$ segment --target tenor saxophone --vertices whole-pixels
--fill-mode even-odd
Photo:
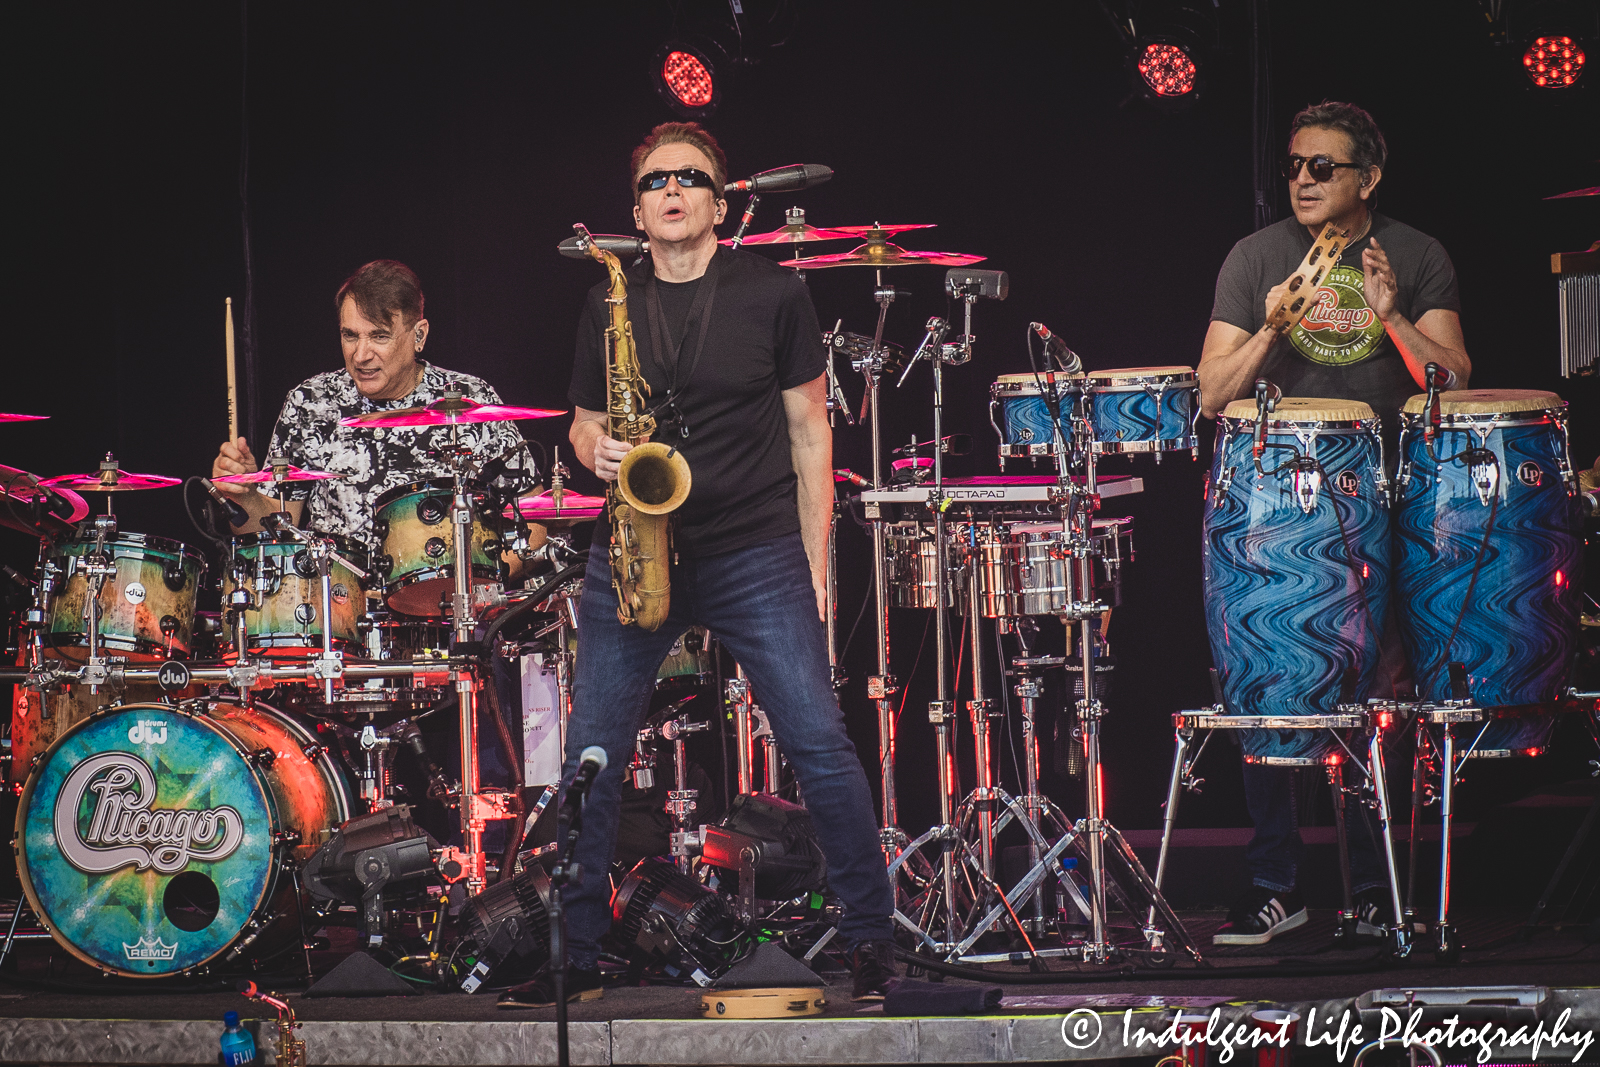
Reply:
[[[607,513],[612,527],[609,558],[620,623],[653,632],[663,623],[670,609],[670,576],[671,536],[669,515],[685,501],[691,488],[691,469],[681,453],[663,443],[649,441],[657,426],[645,403],[651,391],[640,370],[636,345],[627,311],[627,280],[617,255],[599,247],[582,227],[576,227],[588,255],[606,267],[609,276],[607,346],[607,436],[634,445],[621,462],[616,480],[607,486]]]

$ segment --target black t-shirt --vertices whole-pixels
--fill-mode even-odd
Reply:
[[[672,343],[679,344],[687,377],[680,370],[677,404],[690,435],[681,439],[675,426],[659,427],[654,439],[679,446],[692,471],[691,495],[677,513],[676,551],[690,558],[722,554],[799,530],[796,485],[782,391],[810,382],[825,373],[827,356],[815,310],[804,282],[793,272],[748,251],[719,248],[705,276],[691,283],[655,283]],[[590,291],[579,327],[569,401],[577,406],[600,412],[606,411],[605,375],[606,283],[599,283]],[[668,379],[658,355],[646,308],[646,285],[652,266],[648,260],[628,270],[628,310],[643,375],[653,392],[647,403],[657,405],[668,396]],[[695,360],[700,324],[689,315],[693,301],[714,271],[717,279],[703,348]],[[609,536],[603,517],[596,536]]]
[[[1432,309],[1460,310],[1455,271],[1439,241],[1374,212],[1368,234],[1345,250],[1316,293],[1315,303],[1296,328],[1274,342],[1260,373],[1289,395],[1366,401],[1380,417],[1387,441],[1392,443],[1398,430],[1398,414],[1406,399],[1421,391],[1384,327],[1365,301],[1361,259],[1372,237],[1377,237],[1392,264],[1398,285],[1398,310],[1414,323]],[[1212,321],[1224,321],[1253,334],[1264,325],[1266,293],[1294,271],[1314,243],[1308,230],[1291,216],[1236,243],[1218,275]]]

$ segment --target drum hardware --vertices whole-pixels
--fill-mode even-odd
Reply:
[[[734,707],[737,771],[738,794],[754,793],[753,749],[754,727],[754,703],[750,684],[741,665],[736,665],[736,676],[725,681],[725,700]]]
[[[688,840],[700,791],[689,788],[688,767],[685,740],[687,734],[710,730],[710,722],[690,722],[687,716],[679,714],[684,706],[696,698],[692,695],[675,702],[655,717],[663,720],[653,726],[647,726],[639,732],[634,757],[629,766],[636,789],[649,790],[654,786],[653,772],[655,760],[651,747],[657,739],[671,742],[673,746],[674,772],[674,788],[669,791],[665,809],[672,821],[671,851],[680,871],[687,875],[691,870],[691,851]],[[641,781],[641,771],[646,777]]]
[[[1344,815],[1344,797],[1355,792],[1376,813],[1394,917],[1403,915],[1392,833],[1392,807],[1389,799],[1383,752],[1384,733],[1393,729],[1408,706],[1372,700],[1366,704],[1339,704],[1331,714],[1275,715],[1232,714],[1220,703],[1209,708],[1174,712],[1175,749],[1163,821],[1163,832],[1153,889],[1158,895],[1164,878],[1171,836],[1177,820],[1178,804],[1183,791],[1199,793],[1203,779],[1194,778],[1193,770],[1214,730],[1296,732],[1327,732],[1335,746],[1319,758],[1263,757],[1258,761],[1278,766],[1320,766],[1326,771],[1333,796],[1343,883],[1342,931],[1354,932],[1355,915],[1348,860],[1348,843]],[[1388,927],[1388,950],[1395,959],[1409,956],[1414,933],[1406,921],[1396,921]],[[1344,742],[1341,733],[1361,730],[1367,741],[1364,760]],[[1347,762],[1362,773],[1364,783],[1356,792],[1343,785],[1343,764]],[[1199,747],[1190,755],[1196,732],[1205,731]],[[1354,670],[1344,686],[1347,692],[1354,687]],[[1222,685],[1214,678],[1214,690]]]

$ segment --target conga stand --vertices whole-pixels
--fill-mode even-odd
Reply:
[[[1176,741],[1154,888],[1158,894],[1164,879],[1171,837],[1176,823],[1179,800],[1183,791],[1197,792],[1204,780],[1195,778],[1192,771],[1209,741],[1209,731],[1262,729],[1304,731],[1336,731],[1361,730],[1368,736],[1365,762],[1339,738],[1339,750],[1326,758],[1300,759],[1289,757],[1275,758],[1271,765],[1286,767],[1323,767],[1333,793],[1345,906],[1341,915],[1341,925],[1353,927],[1354,913],[1348,858],[1348,840],[1343,812],[1344,796],[1361,791],[1343,785],[1342,764],[1346,758],[1366,775],[1373,806],[1378,813],[1380,837],[1390,886],[1393,915],[1403,916],[1392,836],[1391,812],[1382,747],[1383,732],[1393,723],[1396,706],[1375,702],[1371,705],[1341,705],[1333,714],[1277,716],[1228,714],[1221,703],[1209,708],[1176,712],[1172,717]],[[1397,920],[1390,929],[1390,953],[1398,959],[1409,955],[1413,934],[1407,921]],[[1188,755],[1197,731],[1207,731],[1192,755]]]

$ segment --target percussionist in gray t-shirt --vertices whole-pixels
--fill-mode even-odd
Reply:
[[[1436,363],[1451,374],[1446,388],[1466,388],[1471,366],[1462,337],[1455,271],[1440,242],[1372,210],[1372,198],[1382,178],[1387,154],[1383,136],[1369,114],[1352,104],[1324,102],[1296,115],[1284,167],[1294,215],[1236,243],[1218,276],[1214,308],[1198,371],[1204,413],[1214,418],[1230,402],[1251,394],[1255,380],[1265,376],[1289,396],[1363,401],[1380,417],[1391,458],[1401,406],[1424,387],[1427,363]],[[1227,921],[1213,934],[1216,945],[1260,945],[1307,922],[1307,909],[1297,878],[1301,849],[1291,770],[1247,762],[1243,768],[1246,803],[1256,832],[1246,852],[1251,884],[1232,904]],[[1357,937],[1380,935],[1392,909],[1370,824],[1355,805],[1346,803]],[[1300,322],[1284,334],[1266,323],[1303,258],[1329,223],[1349,234],[1341,262],[1327,271]],[[1400,691],[1406,678],[1405,657],[1392,611],[1383,636],[1383,692]]]
[[[1236,244],[1218,277],[1216,301],[1198,369],[1202,411],[1214,418],[1229,402],[1250,395],[1256,378],[1267,376],[1287,394],[1369,402],[1392,434],[1400,405],[1423,386],[1426,365],[1432,361],[1455,376],[1450,388],[1466,388],[1471,369],[1462,334],[1454,269],[1438,241],[1372,210],[1373,196],[1382,179],[1387,156],[1384,138],[1368,112],[1347,103],[1326,102],[1303,110],[1294,120],[1284,171],[1294,217],[1264,228]],[[1329,223],[1349,233],[1341,263],[1329,273],[1301,324],[1282,336],[1265,322],[1287,287],[1287,281],[1315,239]]]

